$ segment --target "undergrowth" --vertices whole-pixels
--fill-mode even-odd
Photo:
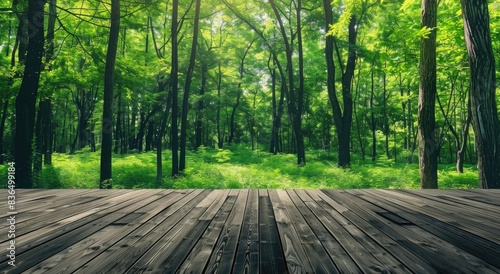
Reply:
[[[363,188],[406,189],[419,188],[419,173],[417,164],[394,163],[392,159],[380,159],[376,162],[355,160],[351,168],[344,169],[337,167],[333,158],[322,151],[308,151],[307,156],[308,164],[302,167],[297,166],[295,155],[285,154],[274,155],[258,150],[252,150],[240,146],[222,150],[201,148],[196,152],[187,152],[187,167],[183,174],[175,179],[171,179],[171,151],[163,151],[163,178],[158,188],[299,188],[303,189],[320,188],[348,189]],[[44,166],[43,171],[35,176],[34,186],[38,188],[97,188],[99,184],[99,153],[84,151],[73,155],[53,154],[53,165]],[[156,154],[151,152],[123,155],[113,155],[113,188],[156,188]],[[455,165],[439,165],[439,188],[478,188],[477,169],[468,165],[462,174],[455,172]],[[0,174],[7,174],[7,165],[0,165]]]

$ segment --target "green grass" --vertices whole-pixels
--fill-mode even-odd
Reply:
[[[304,167],[297,167],[295,155],[286,154],[272,155],[266,152],[239,147],[232,147],[231,150],[218,150],[202,148],[195,152],[189,152],[187,156],[187,169],[183,175],[175,179],[170,178],[171,156],[170,151],[163,152],[163,180],[159,188],[299,188],[303,189],[318,188],[350,189],[359,188],[408,189],[419,188],[419,178],[418,165],[397,163],[389,159],[381,159],[375,162],[355,160],[351,168],[343,169],[336,167],[335,161],[321,151],[311,151],[307,152],[308,162]],[[75,155],[53,154],[53,166],[45,166],[42,173],[35,178],[35,188],[97,188],[99,184],[99,153],[84,151]],[[145,153],[113,156],[113,188],[156,188],[156,154],[151,152]],[[456,173],[454,164],[439,166],[439,188],[478,188],[477,169],[467,165],[463,174]],[[0,165],[0,174],[7,174],[7,165]]]

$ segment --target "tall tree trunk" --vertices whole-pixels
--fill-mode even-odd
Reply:
[[[120,26],[120,0],[111,0],[111,23],[108,44],[104,80],[104,98],[103,109],[102,132],[101,158],[100,169],[100,188],[111,188],[112,170],[112,150],[113,114],[113,94],[114,74],[119,32]]]
[[[496,102],[496,86],[495,63],[491,39],[488,6],[488,0],[461,0],[462,11],[465,35],[465,40],[469,57],[471,89],[470,92],[472,115],[472,123],[475,135],[475,142],[478,158],[478,170],[480,187],[485,189],[492,188],[500,188],[500,125]]]
[[[196,117],[195,140],[195,149],[199,148],[202,144],[203,134],[203,121],[204,101],[203,96],[205,93],[206,83],[207,79],[207,75],[206,75],[208,68],[207,69],[207,65],[204,61],[201,66],[201,85],[199,93],[200,97],[199,101],[198,101]]]
[[[436,141],[435,122],[435,103],[437,91],[436,90],[436,31],[437,9],[437,0],[422,0],[421,15],[421,28],[427,28],[430,32],[429,37],[421,37],[420,48],[420,67],[419,71],[420,77],[418,117],[419,164],[420,170],[420,184],[421,188],[438,188],[437,167],[438,169],[438,145]]]
[[[222,130],[220,115],[221,110],[222,106],[221,97],[221,89],[222,75],[221,64],[219,60],[218,66],[217,87],[217,108],[216,113],[217,133],[217,139],[218,143],[217,144],[219,149],[223,149],[224,138]]]
[[[33,172],[35,176],[39,174],[42,170],[42,161],[43,163],[42,154],[42,148],[44,140],[43,139],[44,135],[42,126],[44,113],[45,111],[44,107],[45,107],[43,103],[40,100],[38,110],[36,117],[35,130],[35,147],[33,163]]]
[[[32,188],[33,184],[32,167],[32,145],[35,117],[35,108],[44,47],[44,1],[29,0],[27,13],[28,25],[31,26],[29,35],[29,39],[24,73],[20,89],[16,99],[16,122],[15,145],[16,178],[19,188]],[[27,40],[28,36],[21,36]]]
[[[198,34],[201,0],[196,0],[195,15],[193,29],[193,37],[191,49],[190,60],[186,76],[184,91],[182,110],[181,129],[180,151],[180,155],[179,170],[182,171],[186,168],[186,157],[187,135],[187,118],[189,109],[188,106],[189,93],[191,87],[192,77],[195,65],[196,54]]]
[[[295,96],[293,61],[293,49],[288,37],[279,11],[274,1],[274,0],[269,1],[278,22],[280,32],[284,41],[285,51],[287,63],[286,70],[288,74],[288,102],[289,116],[295,139],[297,151],[297,164],[302,165],[306,164],[304,143],[301,125],[301,118],[303,107],[303,98],[304,94],[303,83],[303,67],[302,44],[300,21],[300,17],[301,1],[298,2],[297,9],[297,18],[299,19],[297,23],[297,29],[299,53],[299,83],[298,100]]]
[[[338,163],[338,167],[349,167],[351,163],[350,152],[350,139],[352,121],[353,105],[351,90],[352,81],[356,64],[356,52],[357,24],[356,17],[352,15],[348,26],[349,40],[347,64],[344,71],[341,66],[342,72],[342,81],[343,113],[336,93],[335,84],[335,66],[333,58],[333,53],[335,41],[334,37],[330,35],[326,36],[325,47],[325,55],[327,66],[327,87],[329,98],[332,108],[334,118],[334,122],[338,137],[338,146],[339,150]],[[328,30],[333,23],[333,14],[331,5],[329,0],[323,0],[325,12],[325,25]],[[339,63],[342,64],[340,58],[340,54],[338,54]],[[337,47],[337,54],[339,52]]]
[[[372,140],[372,161],[376,161],[377,151],[377,147],[376,149],[377,144],[376,133],[376,123],[374,109],[374,71],[372,67],[371,74],[371,84],[370,99],[371,119]],[[372,66],[374,65],[373,63]]]
[[[178,149],[179,151],[178,128],[178,40],[178,0],[173,0],[171,33],[171,43],[172,47],[171,52],[172,57],[171,62],[172,62],[171,69],[171,81],[172,103],[171,143],[172,155],[172,177],[178,176],[179,172],[179,160]]]
[[[54,135],[53,131],[52,116],[52,92],[46,96],[48,97],[42,99],[40,103],[44,105],[44,110],[42,119],[43,135],[43,142],[42,147],[43,161],[46,166],[52,164],[52,158]],[[47,29],[47,38],[46,36],[47,48],[45,54],[45,60],[48,65],[48,70],[52,70],[51,62],[54,57],[54,51],[55,47],[54,43],[55,29],[55,24],[57,15],[56,0],[49,0],[49,13]]]
[[[303,50],[302,31],[301,20],[302,4],[302,0],[297,0],[296,16],[297,20],[296,24],[297,24],[298,55],[299,77],[298,98],[296,115],[295,120],[295,127],[297,147],[297,165],[306,165],[305,149],[304,138],[302,128],[302,116],[304,113],[304,97],[305,93],[304,84],[305,79],[304,76],[304,63]]]
[[[389,137],[390,133],[389,118],[387,114],[387,102],[389,98],[390,94],[387,94],[387,89],[386,74],[384,70],[383,77],[383,114],[384,124],[385,144],[385,149],[387,158],[390,159],[391,157],[389,145]]]
[[[115,142],[114,149],[114,153],[117,154],[119,153],[120,143],[120,139],[122,128],[121,130],[122,122],[121,124],[122,114],[122,100],[121,91],[119,91],[118,96],[117,116],[116,119],[115,133],[114,138]]]
[[[271,60],[271,55],[268,61],[268,70],[269,68],[272,84],[271,82],[272,104],[272,119],[273,117],[272,124],[270,144],[270,148],[269,152],[274,154],[276,155],[277,154],[279,149],[278,145],[279,123],[277,120],[277,111],[276,88],[276,70],[273,65],[272,67],[270,64]]]

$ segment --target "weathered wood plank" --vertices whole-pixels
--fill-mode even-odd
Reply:
[[[392,197],[402,202],[403,205],[408,208],[413,208],[418,207],[418,211],[424,213],[429,216],[467,231],[483,237],[500,244],[500,239],[498,239],[498,220],[500,220],[500,214],[496,220],[487,220],[488,216],[481,215],[479,210],[468,208],[454,206],[448,205],[447,200],[440,202],[441,197],[429,197],[409,195],[406,193],[402,193],[391,191],[382,191],[384,196]]]
[[[426,220],[425,215],[415,212],[405,212],[404,209],[395,205],[386,203],[381,201],[391,201],[392,199],[385,197],[378,197],[375,192],[371,192],[367,195],[362,193],[362,191],[347,191],[353,193],[357,193],[360,198],[368,202],[366,205],[379,206],[374,211],[382,209],[391,212],[404,218],[412,222],[415,226],[411,227],[410,231],[405,233],[404,237],[426,249],[430,249],[431,252],[427,251],[423,254],[429,259],[430,254],[434,253],[435,258],[440,258],[441,264],[443,260],[448,260],[449,263],[443,271],[451,271],[455,268],[459,268],[454,271],[469,271],[473,273],[479,269],[484,273],[494,273],[499,270],[467,252],[467,250],[463,251],[457,248],[452,248],[444,242],[449,240],[448,237],[454,240],[455,244],[464,245],[470,247],[471,243],[460,237],[452,233],[447,233],[441,228],[433,223],[439,220]],[[447,236],[441,241],[437,241],[435,236]],[[464,240],[464,244],[459,242]],[[479,248],[471,247],[474,249],[481,249]],[[410,228],[406,227],[407,231]]]
[[[61,230],[50,234],[46,234],[27,243],[20,240],[21,244],[19,248],[21,252],[19,256],[19,262],[16,267],[16,271],[23,271],[30,268],[38,262],[29,258],[38,258],[39,261],[44,260],[54,255],[70,246],[94,233],[104,227],[126,215],[128,213],[118,213],[117,211],[121,209],[133,211],[159,198],[149,195],[152,191],[143,191],[132,200],[131,198],[132,203],[120,203],[100,211],[92,216],[86,216],[78,219],[74,219]],[[9,266],[0,265],[0,271],[6,270]],[[49,245],[47,241],[52,241]]]
[[[338,240],[364,273],[374,273],[382,271],[409,272],[409,269],[390,253],[387,253],[384,248],[390,247],[390,241],[383,237],[379,236],[380,232],[354,214],[353,215],[351,210],[338,203],[323,193],[319,191],[315,193],[318,197],[324,201],[320,201],[323,208],[330,214],[330,218],[323,217],[324,223],[327,224],[331,232]],[[408,254],[404,254],[405,261],[407,262],[416,259]],[[426,267],[425,263],[417,261],[420,266]],[[386,243],[381,247],[378,242]]]
[[[281,245],[272,206],[267,190],[259,190],[259,225],[260,223],[259,231],[260,273],[274,273],[278,274],[287,272],[286,264],[283,251]]]
[[[320,273],[376,273],[381,272],[404,273],[500,273],[500,239],[497,232],[500,218],[500,191],[489,190],[212,190],[26,190],[17,190],[16,243],[16,267],[7,266],[7,256],[0,258],[0,273],[128,273],[144,272],[185,273]],[[6,248],[8,239],[4,237],[0,242],[0,248]],[[7,232],[5,223],[0,225],[0,231]]]
[[[126,235],[130,233],[146,222],[150,220],[170,205],[176,202],[190,192],[176,191],[161,191],[162,195],[155,203],[151,203],[140,209],[142,212],[131,213],[113,223],[92,235],[69,247],[65,250],[26,271],[28,273],[38,273],[42,270],[58,273],[64,272],[69,273],[78,269],[83,265],[98,256],[104,252],[110,253],[110,248]],[[110,230],[114,233],[104,233]],[[133,218],[127,216],[134,216]]]
[[[156,242],[150,246],[149,250],[142,255],[125,273],[133,273],[137,272],[146,273],[150,273],[156,271],[162,271],[163,268],[168,266],[169,258],[173,251],[183,253],[187,250],[178,250],[177,245],[189,246],[193,241],[197,241],[198,238],[209,223],[209,221],[200,219],[203,214],[210,209],[212,205],[217,204],[217,200],[225,193],[221,190],[212,190],[206,197],[187,214],[185,215],[183,219],[174,226]]]
[[[137,228],[107,249],[105,255],[99,256],[81,266],[75,273],[109,273],[113,272],[120,273],[125,273],[143,254],[149,250],[151,246],[155,243],[190,212],[200,202],[204,199],[206,194],[208,194],[209,190],[195,190],[185,195],[179,200],[172,204],[167,204],[163,206],[158,205],[161,211],[152,218],[143,223]]]
[[[234,206],[239,193],[239,191],[232,190],[229,194],[225,203],[221,210],[214,218],[207,229],[178,270],[177,273],[203,273],[203,272],[207,266],[208,262],[218,240],[221,236],[223,228]]]
[[[303,246],[302,245],[302,240],[294,226],[294,221],[291,215],[288,211],[288,207],[293,206],[293,205],[285,191],[272,189],[273,190],[269,190],[269,196],[273,205],[274,212],[282,246],[283,248],[288,270],[291,273],[313,273],[314,271],[309,261]]]
[[[258,241],[259,237],[259,227],[258,223],[259,217],[259,201],[258,190],[254,189],[251,189],[248,196],[246,208],[240,233],[238,247],[236,251],[232,273],[238,274],[239,273],[259,273],[259,245]]]
[[[235,205],[228,218],[225,225],[222,230],[222,233],[218,240],[212,253],[206,268],[205,273],[230,273],[233,265],[240,234],[241,228],[248,199],[249,190],[241,190],[237,198]]]

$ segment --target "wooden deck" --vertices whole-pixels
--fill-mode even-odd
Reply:
[[[0,273],[224,273],[471,273],[500,273],[500,191],[495,190],[220,190],[18,190],[16,194],[15,267],[8,265],[8,257],[1,255]],[[6,198],[1,216],[1,248],[6,255],[9,246]],[[2,189],[2,198],[7,196],[7,191]]]

